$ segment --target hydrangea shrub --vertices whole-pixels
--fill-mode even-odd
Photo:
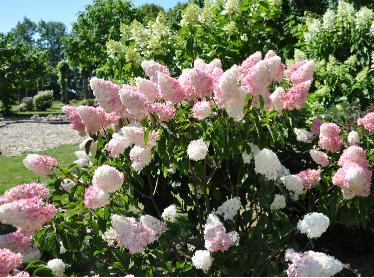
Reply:
[[[239,64],[225,70],[218,58],[207,63],[197,58],[192,68],[185,69],[180,76],[173,76],[168,68],[152,60],[142,62],[145,75],[136,79],[135,84],[120,85],[94,77],[90,83],[100,107],[83,106],[63,108],[74,129],[85,138],[76,154],[78,159],[67,168],[60,167],[56,159],[31,154],[24,161],[25,166],[39,175],[54,175],[54,182],[46,186],[35,183],[20,186],[8,191],[1,197],[0,222],[13,226],[15,234],[4,235],[4,248],[18,255],[0,257],[1,263],[8,264],[3,273],[16,275],[22,268],[34,275],[144,276],[165,275],[198,276],[205,275],[224,276],[275,275],[304,276],[333,275],[342,270],[342,263],[330,255],[310,250],[307,242],[321,236],[334,223],[352,224],[364,222],[371,200],[372,153],[365,151],[372,130],[370,114],[358,120],[359,126],[356,131],[361,141],[348,140],[348,133],[336,124],[315,120],[309,123],[300,120],[313,78],[314,62],[306,60],[286,67],[274,50],[263,55],[257,51]],[[33,248],[38,250],[34,260],[25,265],[20,260]],[[15,236],[25,239],[26,251],[12,241]],[[354,216],[349,223],[346,215]]]

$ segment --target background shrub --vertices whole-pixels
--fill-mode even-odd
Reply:
[[[53,91],[49,90],[45,90],[47,91],[40,91],[34,98],[33,97],[36,110],[40,111],[44,111],[51,107],[53,103]]]
[[[32,111],[33,109],[33,98],[31,97],[24,97],[22,100],[20,105],[19,108],[20,111]]]

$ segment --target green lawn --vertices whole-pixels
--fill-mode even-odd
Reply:
[[[33,181],[38,181],[38,176],[24,167],[22,160],[27,156],[27,153],[16,156],[0,156],[0,194],[4,194],[5,190],[16,185]],[[74,152],[78,149],[78,145],[62,145],[56,148],[40,152],[40,154],[44,154],[49,155],[55,157],[59,161],[61,165],[67,165],[76,159]],[[42,182],[49,182],[51,179],[48,177],[44,177],[39,180]]]

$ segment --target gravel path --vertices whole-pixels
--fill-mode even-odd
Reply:
[[[75,144],[81,142],[82,138],[77,133],[77,132],[71,129],[69,124],[50,124],[26,122],[28,123],[15,123],[9,124],[0,128],[0,150],[3,155],[15,155],[24,152],[34,152],[54,148],[62,144]]]

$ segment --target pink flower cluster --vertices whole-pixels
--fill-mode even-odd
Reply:
[[[0,205],[0,222],[7,224],[12,225],[18,228],[25,234],[32,234],[43,226],[47,222],[54,217],[56,210],[54,206],[50,204],[45,204],[41,198],[37,197],[31,197],[33,198],[22,199]]]
[[[363,117],[358,119],[357,122],[358,125],[362,125],[364,128],[370,132],[374,132],[374,112],[370,112]]]
[[[311,132],[316,135],[318,135],[320,132],[320,128],[323,123],[323,122],[320,118],[316,117],[313,121],[311,125]]]
[[[288,267],[287,272],[287,277],[330,277],[335,275],[343,269],[343,264],[338,260],[333,257],[320,252],[309,251],[303,252],[296,252],[292,249],[287,249],[285,253],[285,261],[291,262]]]
[[[85,127],[85,125],[81,119],[79,115],[78,108],[73,106],[65,105],[67,106],[63,106],[62,109],[65,114],[68,118],[70,122],[72,129],[76,130],[79,134],[81,136],[85,136],[86,132]]]
[[[328,166],[329,162],[329,158],[327,154],[321,151],[320,151],[313,149],[309,151],[311,152],[310,153],[311,157],[313,160],[315,162],[323,167],[324,167]]]
[[[193,117],[199,120],[201,120],[207,118],[211,113],[211,107],[210,102],[206,101],[200,101],[195,103],[192,109],[193,115]]]
[[[128,217],[117,215],[111,215],[112,227],[117,235],[116,239],[119,245],[129,250],[130,253],[133,254],[140,252],[149,244],[156,240],[156,234],[154,230],[148,227],[142,223],[137,221],[134,217]]]
[[[47,199],[49,194],[47,188],[42,184],[40,184],[33,182],[29,184],[22,184],[12,188],[8,190],[3,194],[5,195],[0,196],[0,205],[2,204],[11,202],[16,201],[22,199],[26,199],[34,197],[38,197],[42,199]]]
[[[119,97],[119,93],[120,87],[110,81],[103,80],[96,77],[90,78],[90,86],[99,104],[106,112],[110,113],[115,111],[120,112],[122,109],[122,105],[121,101]]]
[[[120,117],[116,112],[107,113],[102,107],[82,106],[77,107],[69,106],[65,106],[62,108],[66,116],[70,119],[71,126],[74,130],[78,131],[79,135],[83,136],[87,133],[89,134],[93,134],[99,131],[103,128],[107,128],[112,125],[116,125]],[[107,104],[104,104],[104,107],[108,108]]]
[[[303,181],[303,186],[308,189],[319,183],[320,179],[320,172],[317,170],[308,169],[303,171],[302,171],[296,175]]]
[[[41,155],[35,154],[30,154],[26,156],[26,157],[23,161],[24,164],[26,168],[41,176],[47,176],[52,174],[53,172],[53,168],[57,166],[58,165],[58,161],[54,158],[50,156]]]
[[[22,255],[19,253],[15,253],[7,249],[0,248],[0,276],[4,277],[9,275],[11,271],[12,271],[16,268],[21,265],[22,261]]]
[[[41,255],[39,250],[33,246],[32,236],[24,234],[19,230],[5,235],[0,235],[0,248],[5,248],[10,250],[16,253],[21,253],[22,257],[22,262],[27,263],[35,259],[39,259]]]
[[[152,154],[151,152],[153,147],[155,146],[158,139],[158,132],[154,131],[151,131],[148,136],[147,142],[144,141],[144,128],[136,125],[129,125],[122,128],[121,132],[113,134],[113,137],[105,147],[105,149],[111,153],[111,155],[115,157],[123,153],[129,146],[135,145],[130,151],[130,159],[132,162],[132,167],[135,171],[139,172],[140,171],[151,162]]]
[[[11,225],[18,228],[17,231],[8,234],[0,235],[0,248],[7,248],[2,250],[8,250],[19,254],[22,263],[27,263],[40,257],[40,252],[37,248],[33,246],[32,238],[32,234],[39,229],[54,216],[56,210],[54,206],[49,204],[45,204],[43,199],[48,198],[48,191],[43,184],[32,183],[19,185],[5,192],[4,196],[0,196],[0,222],[2,223]],[[2,266],[1,257],[0,259],[0,270]],[[6,265],[7,261],[3,263]],[[12,270],[14,267],[8,269]]]
[[[350,199],[356,196],[362,196],[367,197],[370,193],[371,182],[372,176],[372,171],[369,170],[369,164],[366,155],[365,151],[360,147],[356,145],[353,145],[344,150],[338,162],[338,164],[340,167],[333,177],[332,182],[335,185],[341,187],[344,199]]]
[[[340,136],[340,130],[339,126],[334,123],[323,123],[320,127],[320,132],[318,144],[321,148],[328,150],[332,152],[338,152],[340,149],[343,143],[343,141]]]
[[[85,198],[84,202],[86,207],[91,209],[98,208],[104,206],[109,203],[109,194],[113,193],[119,189],[122,185],[124,181],[124,175],[114,167],[107,165],[102,165],[97,168],[93,176],[92,182],[92,186],[88,187],[85,192]]]
[[[205,247],[207,250],[212,252],[217,251],[224,251],[228,249],[232,244],[230,237],[226,230],[224,226],[220,221],[216,215],[210,214],[208,217],[205,227],[204,231]]]

